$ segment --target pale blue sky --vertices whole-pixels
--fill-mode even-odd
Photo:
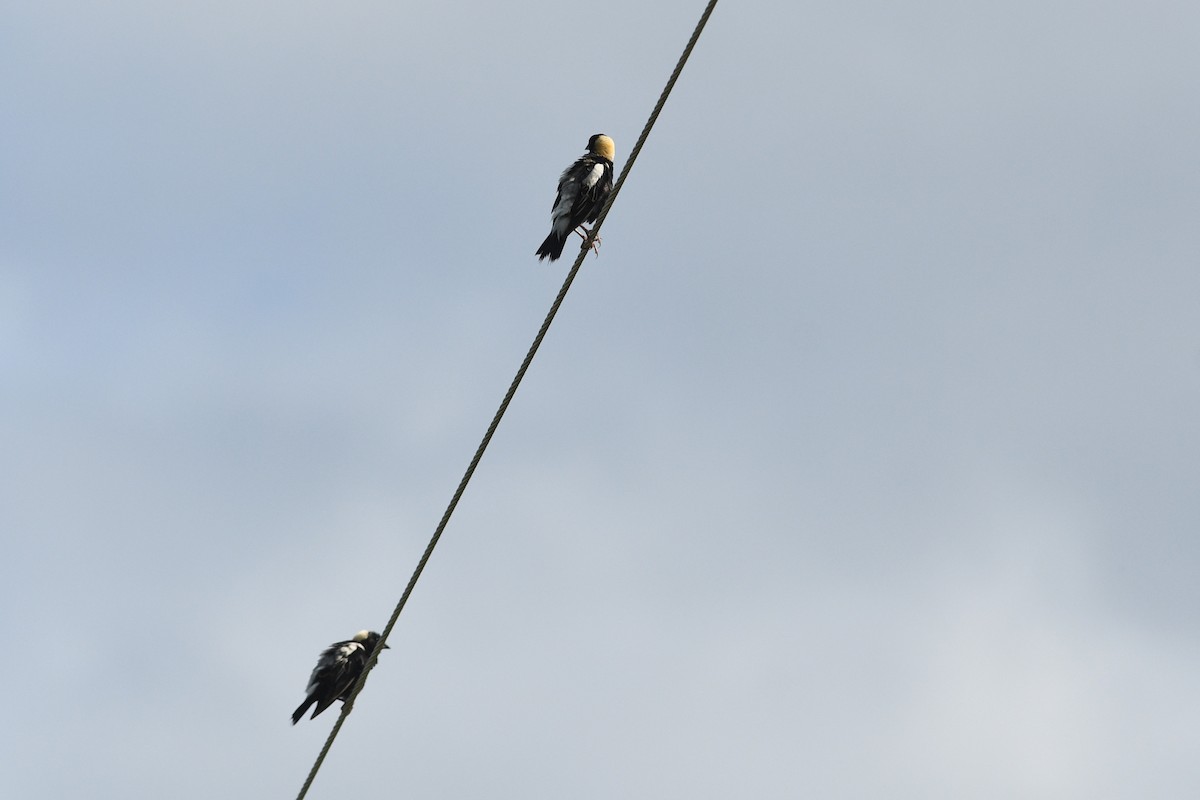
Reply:
[[[1200,795],[1194,726],[1200,707],[1200,536],[1200,225],[1200,6],[1184,2],[804,3],[721,3],[605,227],[601,257],[589,259],[311,794],[499,798],[1144,798]],[[0,38],[0,342],[0,502],[8,735],[0,757],[0,794],[19,798],[294,797],[334,718],[289,725],[318,652],[330,642],[385,622],[568,267],[536,262],[558,174],[599,130],[615,137],[619,170],[704,4],[695,2],[218,3],[50,2],[7,8]]]

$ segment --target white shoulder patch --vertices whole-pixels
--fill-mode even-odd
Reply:
[[[604,165],[599,163],[594,165],[592,169],[585,175],[582,182],[584,187],[589,189],[597,184],[604,174]]]

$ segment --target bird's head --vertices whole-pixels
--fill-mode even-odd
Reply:
[[[604,134],[600,133],[590,137],[588,144],[588,149],[590,153],[607,159],[611,162],[614,158],[615,152],[615,145],[612,138]]]
[[[373,650],[381,636],[378,632],[362,630],[353,637],[353,641],[362,643]],[[384,644],[382,649],[390,649],[390,645]]]

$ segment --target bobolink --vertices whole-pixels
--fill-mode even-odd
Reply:
[[[306,700],[292,714],[293,725],[297,723],[311,705],[317,704],[310,718],[315,718],[336,700],[345,701],[380,639],[380,633],[363,630],[356,634],[352,639],[332,644],[321,655],[308,683]],[[383,649],[391,649],[385,644]]]
[[[537,251],[539,261],[548,257],[552,262],[560,257],[567,238],[584,224],[595,221],[613,187],[613,158],[615,151],[613,139],[603,134],[595,134],[588,141],[587,152],[562,173],[558,185],[558,193],[552,209],[552,230]],[[586,238],[588,232],[585,227],[580,235]]]

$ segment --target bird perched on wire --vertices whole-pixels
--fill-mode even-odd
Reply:
[[[293,725],[298,722],[311,705],[317,704],[310,718],[315,718],[336,700],[345,701],[380,639],[380,634],[373,631],[362,630],[349,640],[335,643],[322,652],[308,684],[306,700],[292,714]],[[391,649],[385,643],[382,649]]]
[[[586,238],[589,232],[582,224],[595,221],[613,186],[613,160],[615,149],[613,140],[605,134],[594,134],[588,141],[587,152],[563,172],[559,180],[557,197],[552,209],[552,227],[550,233],[537,251],[539,261],[548,257],[552,262],[560,257],[566,241],[573,231]],[[593,249],[598,250],[599,238],[593,242]]]

